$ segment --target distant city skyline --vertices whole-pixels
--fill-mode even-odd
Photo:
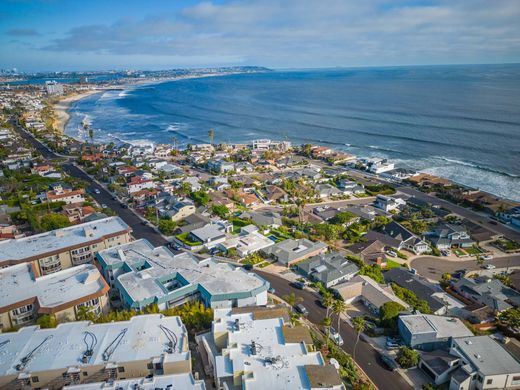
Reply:
[[[24,72],[47,71],[123,69],[166,69],[170,68],[242,65],[256,65],[274,68],[308,68],[490,63],[520,63],[520,3],[515,1],[447,0],[354,1],[332,0],[326,2],[309,0],[179,1],[64,1],[24,1],[6,0],[0,6],[0,68],[16,68]]]

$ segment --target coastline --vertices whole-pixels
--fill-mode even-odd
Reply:
[[[79,93],[76,93],[65,97],[53,105],[53,109],[55,114],[54,127],[60,134],[60,135],[64,135],[66,125],[70,118],[70,114],[68,112],[70,105],[75,102],[82,99],[94,94],[104,92],[101,90],[90,90]]]

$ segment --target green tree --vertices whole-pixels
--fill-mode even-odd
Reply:
[[[387,328],[396,329],[397,325],[397,318],[401,312],[405,310],[403,306],[396,302],[390,301],[385,303],[380,307],[379,312],[380,318],[383,326]]]
[[[201,206],[206,206],[209,202],[209,196],[205,191],[201,190],[197,191],[190,194],[190,196],[197,205]]]
[[[326,317],[329,317],[330,311],[331,308],[334,302],[334,299],[332,293],[331,294],[328,290],[324,290],[322,296],[322,303],[325,308],[326,308]]]
[[[419,361],[419,353],[416,351],[408,347],[403,346],[399,350],[396,360],[402,368],[409,368],[417,366],[417,365]]]
[[[221,218],[225,218],[227,217],[229,213],[229,209],[224,205],[213,205],[212,208],[212,212]]]
[[[448,272],[444,273],[443,273],[441,277],[441,281],[440,282],[441,286],[446,287],[449,285],[452,278],[450,273]]]
[[[340,212],[333,217],[332,222],[332,223],[339,224],[344,224],[357,217],[353,213],[346,211],[342,211],[344,212]]]
[[[57,321],[54,315],[50,315],[46,314],[41,316],[35,322],[42,328],[55,328],[57,325]]]
[[[333,313],[337,316],[337,331],[340,332],[341,316],[345,311],[347,307],[346,303],[341,299],[335,299],[332,308]]]
[[[498,319],[500,323],[512,329],[520,329],[520,309],[518,308],[510,308],[503,311],[498,315]]]
[[[292,308],[303,301],[303,300],[301,297],[297,296],[293,293],[291,293],[283,296],[282,299],[290,305],[291,307]]]
[[[56,213],[50,213],[43,216],[40,221],[40,226],[43,231],[48,231],[62,228],[67,227],[72,225],[69,220],[65,215]]]
[[[174,232],[177,225],[176,222],[173,221],[169,219],[160,219],[158,223],[158,227],[161,233],[167,236],[171,236]]]
[[[327,339],[329,339],[330,335],[330,328],[332,324],[332,319],[328,316],[324,318],[323,319],[321,323],[325,328],[327,337]],[[326,341],[328,342],[328,340]]]
[[[353,358],[355,361],[355,357],[357,345],[359,341],[360,335],[365,329],[366,325],[365,319],[362,316],[358,316],[354,318],[352,322],[354,330],[356,331],[357,336],[353,351]]]

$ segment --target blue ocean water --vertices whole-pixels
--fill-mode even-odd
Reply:
[[[327,145],[361,156],[381,156],[395,160],[398,164],[444,176],[468,185],[472,185],[502,196],[520,200],[520,65],[473,65],[469,66],[445,66],[283,71],[181,80],[135,87],[122,91],[111,91],[91,96],[76,103],[70,108],[71,118],[66,129],[67,134],[81,138],[80,123],[87,115],[98,138],[106,140],[171,142],[174,136],[181,144],[208,142],[207,133],[210,128],[215,129],[215,142],[245,142],[255,138],[288,139],[294,143],[315,143]]]

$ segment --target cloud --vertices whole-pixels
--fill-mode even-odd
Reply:
[[[61,37],[50,42],[43,50],[59,52],[90,53],[125,56],[148,56],[182,58],[187,62],[215,58],[214,64],[238,60],[244,63],[299,67],[335,65],[353,65],[472,62],[470,61],[497,62],[513,57],[520,60],[520,8],[513,2],[505,0],[462,0],[456,1],[442,0],[423,2],[399,0],[389,1],[378,0],[358,2],[339,0],[318,1],[312,0],[247,0],[223,3],[202,2],[167,15],[153,14],[140,19],[122,19],[110,24],[95,24],[75,27]]]
[[[36,30],[28,28],[19,28],[15,29],[7,30],[6,34],[10,36],[21,37],[39,36],[41,34],[36,31]]]

